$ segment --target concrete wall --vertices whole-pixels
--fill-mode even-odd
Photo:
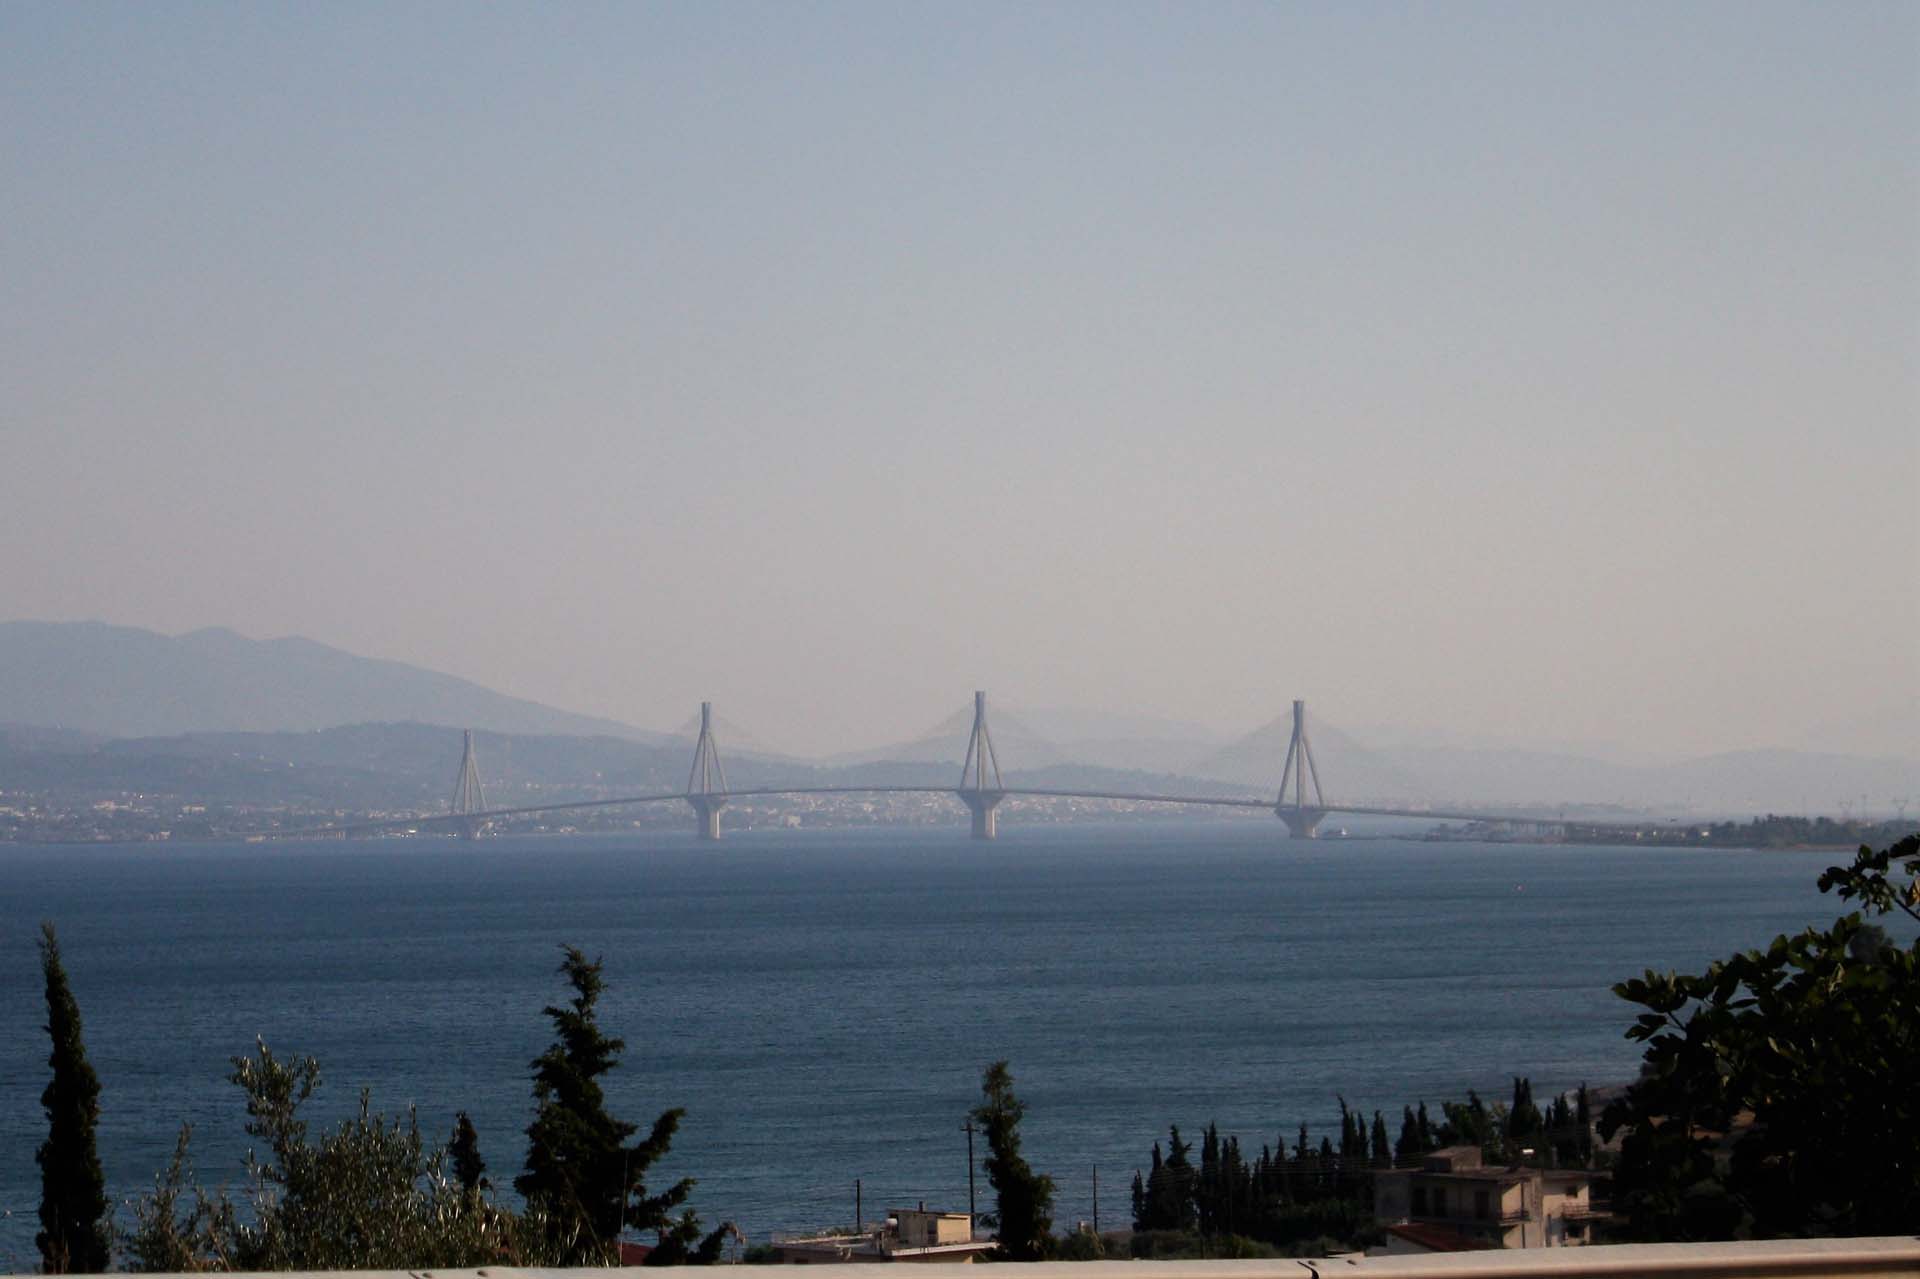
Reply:
[[[1920,1274],[1920,1238],[1904,1237],[1704,1244],[1612,1245],[1583,1248],[1447,1254],[1443,1256],[1258,1261],[1042,1263],[1018,1266],[1020,1279],[1334,1279],[1574,1279],[1638,1279],[1807,1279],[1813,1275],[1853,1279],[1913,1279]],[[643,1279],[660,1271],[487,1268],[478,1270],[434,1270],[433,1279]],[[335,1273],[328,1279],[419,1279],[419,1274],[402,1271]],[[852,1267],[831,1266],[815,1279],[838,1279],[834,1272]],[[304,1279],[297,1273],[272,1279]]]
[[[1018,1266],[1021,1279],[1570,1279],[1808,1279],[1814,1275],[1848,1279],[1913,1279],[1920,1274],[1920,1237],[1695,1244],[1609,1245],[1573,1249],[1545,1248],[1422,1256],[1260,1261],[1039,1263]],[[436,1271],[433,1279],[466,1279],[475,1272]],[[511,1279],[514,1271],[488,1270],[485,1279]],[[584,1272],[572,1272],[573,1279],[590,1279]],[[541,1272],[556,1277],[570,1272]],[[379,1279],[408,1279],[397,1274]]]
[[[971,1221],[967,1214],[935,1212],[920,1210],[894,1210],[893,1214],[898,1224],[898,1244],[903,1247],[917,1248],[971,1242]]]

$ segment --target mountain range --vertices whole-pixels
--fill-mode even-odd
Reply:
[[[450,729],[481,729],[488,775],[507,781],[645,790],[683,785],[693,724],[671,735],[545,706],[418,666],[365,658],[300,637],[257,641],[219,627],[178,636],[98,623],[0,622],[0,788],[34,786],[61,778],[135,790],[147,781],[256,789],[274,768],[307,770],[305,786],[354,776],[356,790],[436,793],[452,774]],[[1485,806],[1560,804],[1670,813],[1883,812],[1920,796],[1920,762],[1906,758],[1768,748],[1651,765],[1556,751],[1430,745],[1370,748],[1322,720],[1308,719],[1314,760],[1329,800]],[[1200,725],[1075,709],[995,707],[991,727],[1002,772],[1041,784],[1264,793],[1276,787],[1292,724],[1285,714],[1230,742]],[[936,782],[956,774],[971,723],[968,706],[913,740],[814,762],[779,756],[722,721],[720,737],[734,784]]]
[[[300,637],[255,641],[224,628],[209,628],[174,637],[140,629],[93,622],[67,623],[0,622],[0,721],[112,737],[136,737],[224,731],[308,731],[354,723],[404,721],[490,728],[504,732],[608,736],[654,742],[664,738],[612,720],[571,713],[498,693],[466,680],[398,662],[365,658]]]

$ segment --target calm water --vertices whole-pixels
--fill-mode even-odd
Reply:
[[[607,961],[602,1023],[628,1046],[607,1090],[615,1113],[644,1124],[669,1104],[689,1113],[661,1176],[696,1175],[702,1215],[737,1219],[753,1239],[770,1229],[849,1220],[854,1179],[863,1178],[869,1214],[892,1203],[966,1203],[965,1117],[985,1062],[1006,1056],[1029,1107],[1027,1152],[1061,1184],[1059,1220],[1088,1217],[1097,1164],[1103,1223],[1124,1217],[1127,1179],[1170,1120],[1193,1132],[1212,1119],[1256,1148],[1305,1119],[1319,1132],[1336,1112],[1335,1092],[1396,1122],[1403,1102],[1506,1092],[1510,1073],[1530,1074],[1537,1093],[1631,1077],[1639,1054],[1621,1036],[1629,1011],[1606,987],[1650,965],[1686,967],[1840,912],[1812,883],[1835,856],[1343,841],[1299,844],[1255,823],[1016,828],[993,845],[924,830],[735,834],[715,850],[685,838],[0,850],[0,1212],[0,1263],[31,1267],[47,1045],[34,944],[39,919],[56,920],[104,1091],[100,1145],[116,1198],[149,1187],[182,1121],[192,1121],[202,1179],[237,1182],[243,1109],[223,1074],[258,1033],[279,1050],[317,1055],[326,1081],[313,1116],[337,1119],[367,1086],[377,1108],[416,1106],[429,1135],[443,1139],[458,1108],[470,1111],[497,1181],[518,1170],[530,1108],[527,1064],[549,1041],[541,1007],[559,997],[558,945],[569,941]]]

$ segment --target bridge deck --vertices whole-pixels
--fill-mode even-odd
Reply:
[[[690,800],[696,796],[680,791],[488,809],[462,814],[430,814],[258,834],[255,838],[300,838],[367,833],[411,827],[447,825],[550,813]],[[1058,798],[1277,811],[1272,799],[1235,796],[1200,796],[1052,788],[1008,787],[985,793],[1011,798]],[[1360,805],[1329,804],[1307,807],[1309,812],[1433,820],[1581,826],[1586,829],[1637,829],[1634,824],[1567,820],[1528,815]],[[964,793],[953,786],[918,785],[853,785],[843,786],[753,787],[706,793],[709,797],[722,800],[784,796],[870,794],[946,795],[958,798]],[[1296,811],[1290,804],[1282,812]]]

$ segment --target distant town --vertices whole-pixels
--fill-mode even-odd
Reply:
[[[234,841],[294,830],[404,822],[432,810],[311,804],[266,805],[235,801],[197,802],[186,795],[131,791],[97,797],[0,789],[0,843],[29,844],[184,843]],[[1893,843],[1920,828],[1920,819],[1867,819],[1769,815],[1741,821],[1682,822],[1660,818],[1637,824],[1614,817],[1603,827],[1542,815],[1537,823],[1376,821],[1361,826],[1331,825],[1319,831],[1319,839],[1386,838],[1435,842],[1634,843],[1681,848],[1836,849]],[[847,830],[876,827],[965,829],[965,813],[954,799],[936,794],[776,796],[731,804],[726,811],[730,831]],[[1196,811],[1152,802],[1037,797],[1009,799],[1002,811],[1021,826],[1042,826],[1091,821],[1210,821],[1274,827],[1276,841],[1286,834],[1261,810]],[[649,805],[629,808],[586,808],[501,821],[488,831],[495,837],[681,833],[689,829],[687,814],[677,806]],[[357,834],[355,838],[439,841],[455,837],[449,827],[399,825]],[[544,799],[535,791],[523,797],[531,805]]]

